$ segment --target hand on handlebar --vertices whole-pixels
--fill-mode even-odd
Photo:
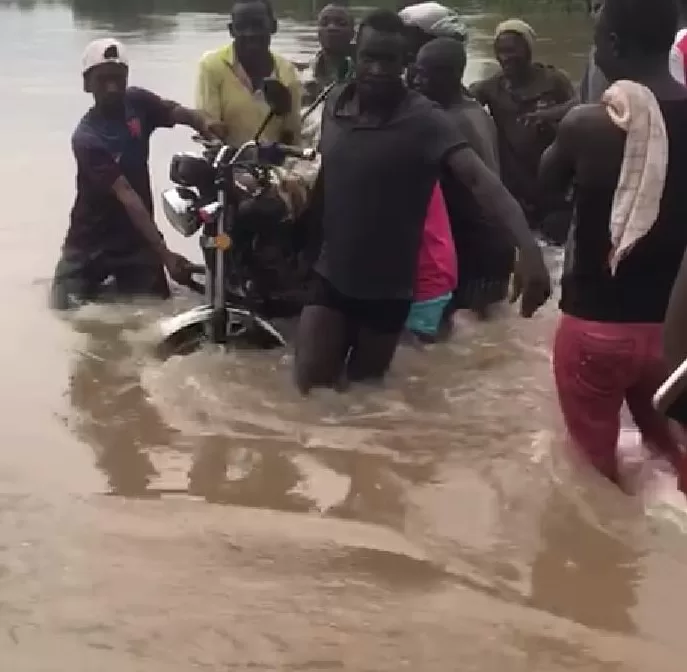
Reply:
[[[226,137],[227,131],[227,126],[223,123],[210,119],[206,119],[201,130],[201,135],[205,141],[216,141]]]

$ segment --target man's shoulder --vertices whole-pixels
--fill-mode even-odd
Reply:
[[[125,93],[125,100],[126,104],[131,105],[135,107],[143,105],[144,106],[152,102],[154,103],[160,100],[159,96],[150,90],[140,87],[128,87]]]
[[[84,114],[77,124],[71,136],[71,146],[75,150],[98,146],[101,144],[98,136],[94,118],[91,109]]]
[[[613,134],[613,128],[617,132],[623,133],[610,119],[603,105],[596,103],[588,103],[575,106],[567,113],[559,125],[557,133],[558,141],[574,150],[587,148],[590,142],[595,142],[600,138],[607,138]]]
[[[533,65],[538,68],[541,77],[553,86],[557,86],[561,84],[567,84],[571,82],[569,75],[561,69],[553,65],[537,63]]]
[[[471,90],[478,90],[485,93],[492,93],[497,91],[502,85],[504,78],[503,72],[499,70],[488,77],[473,82],[468,88]]]
[[[432,116],[437,111],[443,111],[439,105],[422,94],[412,89],[408,89],[406,95],[404,102],[401,109],[415,117],[422,117],[426,115]]]
[[[201,57],[199,63],[201,68],[205,70],[212,70],[223,65],[226,61],[230,59],[233,50],[231,45],[223,45],[225,46],[204,52]]]
[[[353,85],[350,81],[345,83],[337,84],[331,89],[325,100],[323,111],[328,116],[333,116],[341,98],[345,95],[350,94]]]
[[[298,80],[299,82],[298,72],[296,66],[288,59],[278,54],[274,53],[272,54],[275,64],[275,68],[282,82],[288,85]]]
[[[399,117],[404,120],[417,124],[430,127],[449,123],[449,117],[446,111],[436,103],[418,92],[412,90],[408,90],[406,98],[400,109]]]

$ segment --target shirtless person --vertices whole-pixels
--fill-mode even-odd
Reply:
[[[574,179],[576,215],[562,279],[561,319],[554,345],[554,370],[560,404],[571,438],[592,465],[614,483],[620,482],[616,456],[621,406],[626,402],[647,446],[665,455],[680,469],[681,457],[666,421],[652,407],[652,397],[667,373],[662,353],[663,324],[670,295],[687,243],[687,192],[684,185],[687,172],[687,89],[675,81],[669,72],[668,57],[676,32],[678,18],[674,0],[606,0],[595,32],[596,62],[610,82],[630,80],[646,86],[656,97],[663,116],[670,147],[666,177],[658,217],[647,234],[638,240],[612,274],[609,265],[611,208],[623,161],[626,133],[612,122],[603,104],[578,105],[562,121],[555,142],[543,157],[540,174],[543,189],[564,189]]]

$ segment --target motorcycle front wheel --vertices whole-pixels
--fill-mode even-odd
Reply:
[[[164,360],[174,356],[188,355],[211,343],[210,332],[211,309],[207,307],[170,318],[161,324],[161,337],[156,348],[157,357]],[[244,309],[228,308],[227,337],[224,347],[242,349],[270,349],[286,346],[286,341],[280,332],[268,321]]]

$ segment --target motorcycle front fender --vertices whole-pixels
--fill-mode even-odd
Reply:
[[[162,320],[157,324],[159,351],[168,353],[170,350],[187,351],[186,343],[200,344],[200,339],[206,331],[206,327],[211,321],[213,313],[213,306],[203,305],[191,309],[183,313]],[[286,340],[279,330],[274,327],[270,322],[249,310],[232,306],[227,306],[228,337],[227,344],[244,341],[248,344],[256,344],[262,348],[282,347],[286,345]]]

